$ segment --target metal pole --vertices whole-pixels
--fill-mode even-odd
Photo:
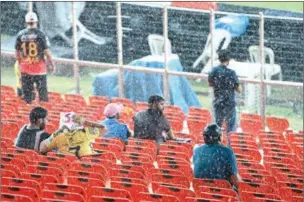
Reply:
[[[265,94],[264,74],[264,35],[264,16],[262,12],[259,13],[260,17],[259,34],[260,35],[259,38],[260,39],[259,44],[259,50],[261,66],[260,73],[260,77],[261,81],[260,86],[260,114],[263,118],[263,125],[265,129],[265,121],[266,117],[265,108],[266,103]]]
[[[28,8],[28,12],[33,12],[33,2],[31,1],[30,0],[27,4]]]
[[[165,100],[169,102],[170,101],[169,90],[169,83],[168,66],[168,49],[169,45],[168,36],[168,10],[166,5],[163,10],[163,27],[164,45],[164,70],[165,70],[163,75],[164,79],[163,78],[164,96]]]
[[[77,22],[76,15],[76,9],[75,2],[72,2],[72,18],[73,36],[73,44],[74,62],[73,66],[74,71],[74,75],[75,85],[76,94],[80,94],[80,89],[79,72],[78,63],[79,59],[78,52],[78,46],[77,33],[77,29],[76,20]]]
[[[211,58],[211,68],[215,67],[214,66],[214,51],[215,53],[214,48],[214,25],[215,17],[214,10],[212,9],[210,9],[210,27],[209,25],[210,29],[211,45],[211,55],[210,60]]]
[[[122,24],[121,11],[121,4],[122,3],[118,2],[116,4],[116,10],[117,34],[117,43],[118,61],[119,67],[118,82],[119,90],[118,88],[119,97],[123,98],[124,96],[124,80],[123,76],[124,72],[122,65],[123,67],[123,46],[122,42],[123,38]]]

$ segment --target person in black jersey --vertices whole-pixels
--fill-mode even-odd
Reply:
[[[26,29],[21,30],[18,34],[16,39],[15,48],[16,59],[19,64],[19,72],[21,72],[21,79],[22,87],[24,98],[27,103],[31,103],[34,98],[33,94],[34,88],[35,83],[39,93],[40,101],[48,101],[47,78],[47,73],[46,58],[50,66],[50,71],[53,72],[55,71],[55,66],[52,60],[51,54],[49,50],[50,45],[48,40],[45,34],[37,28],[38,20],[37,16],[34,12],[29,12],[25,17],[26,25]]]

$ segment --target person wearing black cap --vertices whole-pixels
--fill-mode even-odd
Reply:
[[[176,138],[172,130],[171,129],[168,119],[164,116],[163,112],[165,103],[165,99],[161,96],[157,95],[153,95],[149,97],[148,102],[149,107],[146,111],[138,112],[133,119],[134,119],[134,138],[155,140],[157,144],[165,143],[166,139],[176,140]]]
[[[228,142],[229,147],[230,143],[229,133],[236,130],[236,112],[235,105],[236,107],[235,94],[235,90],[240,94],[242,90],[237,76],[234,70],[228,68],[229,63],[230,59],[230,55],[228,50],[222,50],[218,52],[219,61],[222,63],[218,66],[213,68],[208,77],[209,86],[213,87],[214,94],[213,107],[215,119],[216,124],[221,127],[224,120],[225,120],[227,126]]]
[[[203,134],[205,144],[200,146],[195,149],[193,154],[194,174],[195,178],[220,179],[228,180],[231,184],[237,188],[238,176],[238,171],[237,167],[236,158],[232,150],[231,149],[220,144],[222,129],[216,124],[210,124],[204,129]]]

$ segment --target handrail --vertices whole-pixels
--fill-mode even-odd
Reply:
[[[77,62],[78,66],[83,66],[96,68],[111,69],[119,69],[120,65],[117,64],[105,63],[96,62],[80,60],[78,61]],[[164,74],[164,69],[155,69],[144,67],[136,66],[124,65],[121,67],[125,70],[150,73]],[[188,78],[194,79],[198,79],[199,78],[207,80],[208,76],[207,74],[184,72],[168,70],[168,75],[177,76],[184,76]],[[277,86],[294,87],[298,87],[303,88],[303,83],[297,82],[264,80],[264,84],[266,85]],[[76,62],[72,59],[60,58],[53,58],[54,62],[62,64],[72,65]],[[242,83],[260,84],[260,79],[251,79],[239,77],[239,81]],[[15,57],[14,53],[6,51],[1,51],[1,57]]]

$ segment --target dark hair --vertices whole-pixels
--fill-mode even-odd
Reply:
[[[148,102],[149,104],[153,104],[158,102],[165,101],[165,99],[161,96],[157,95],[153,95],[149,97]]]
[[[221,140],[221,128],[216,124],[210,124],[206,126],[203,132],[204,140],[205,143],[208,144],[215,144]]]
[[[230,60],[230,52],[226,49],[222,50],[219,50],[218,53],[218,57],[220,62],[222,63]]]
[[[48,114],[47,110],[41,107],[36,107],[32,109],[30,113],[29,117],[31,124],[36,124],[39,119],[43,119],[46,118],[47,114]]]

